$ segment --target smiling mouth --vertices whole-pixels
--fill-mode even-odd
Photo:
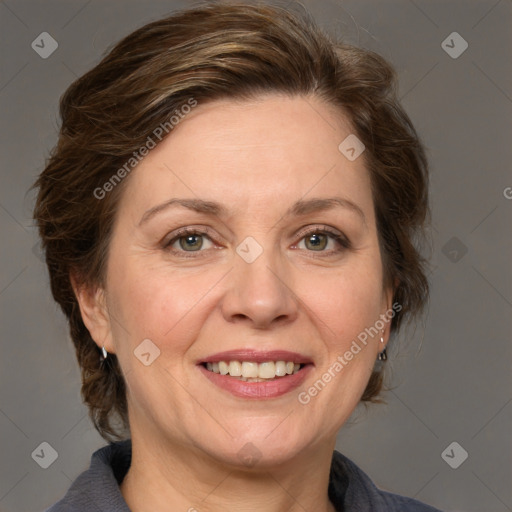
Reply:
[[[241,361],[234,360],[230,361],[224,361],[203,363],[203,365],[208,371],[246,382],[266,382],[280,379],[298,373],[306,364],[295,363],[292,361],[268,361],[260,363],[249,361]]]

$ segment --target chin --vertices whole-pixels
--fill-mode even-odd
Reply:
[[[302,453],[310,444],[302,433],[295,431],[290,432],[290,425],[285,423],[289,420],[281,421],[281,425],[276,428],[276,421],[273,417],[272,427],[267,429],[246,430],[239,436],[234,435],[222,453],[218,454],[218,459],[238,468],[257,469],[269,469],[289,462]],[[281,428],[281,432],[277,432]]]

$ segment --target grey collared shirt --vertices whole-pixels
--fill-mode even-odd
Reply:
[[[97,450],[92,456],[90,467],[77,477],[64,497],[44,512],[131,512],[120,491],[119,485],[128,471],[131,461],[131,439],[123,441],[115,442]],[[331,466],[328,492],[329,498],[338,512],[442,512],[437,509],[413,499],[386,492],[377,488],[363,471],[341,453],[334,451]]]

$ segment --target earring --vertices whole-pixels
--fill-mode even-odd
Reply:
[[[102,361],[104,360],[107,359],[108,353],[105,348],[104,345],[101,350],[102,350],[102,358],[99,359]]]
[[[384,347],[384,348],[378,355],[378,361],[385,361],[387,360],[387,356],[386,347]],[[380,338],[380,342],[384,344],[384,340],[383,336],[384,332],[383,330]]]

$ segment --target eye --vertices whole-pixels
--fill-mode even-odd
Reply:
[[[303,237],[297,246],[298,248],[307,250],[311,252],[318,252],[328,254],[338,253],[350,247],[350,242],[342,233],[335,231],[324,225],[320,230],[318,227],[299,232],[299,236]]]
[[[351,247],[350,242],[342,233],[323,225],[320,229],[319,226],[303,230],[296,235],[302,238],[297,245],[291,247],[313,252],[320,253],[320,255],[325,256],[333,255]],[[214,247],[213,237],[208,234],[209,230],[205,228],[200,229],[188,227],[171,234],[162,244],[164,249],[179,256],[188,257],[194,257],[193,253],[199,253]]]
[[[212,248],[213,244],[210,238],[205,231],[190,228],[186,228],[179,231],[171,238],[164,242],[164,248],[176,253],[191,252],[199,252],[203,249],[207,249]]]

